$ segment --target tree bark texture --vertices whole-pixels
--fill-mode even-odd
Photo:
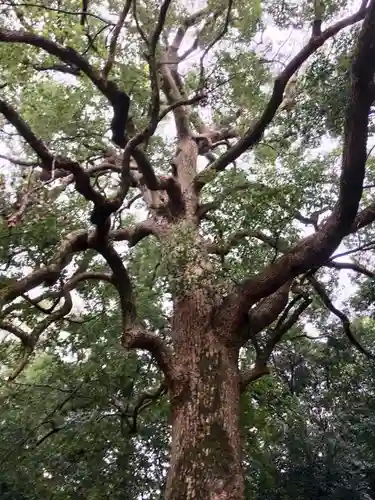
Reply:
[[[227,333],[211,329],[209,300],[201,290],[196,290],[177,302],[175,306],[174,327],[176,374],[171,384],[170,395],[172,410],[172,435],[171,460],[165,496],[166,500],[244,500],[244,479],[241,463],[241,452],[239,418],[240,378],[238,368],[238,348],[227,342]]]

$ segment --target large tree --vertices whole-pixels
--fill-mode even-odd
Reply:
[[[348,247],[375,221],[375,205],[371,196],[372,158],[366,144],[372,131],[371,113],[375,95],[375,0],[360,2],[355,12],[347,12],[347,2],[239,2],[212,2],[188,9],[184,2],[165,0],[160,6],[151,1],[83,2],[80,11],[71,1],[34,4],[8,0],[2,3],[0,21],[2,138],[4,142],[2,213],[1,329],[20,339],[22,358],[16,362],[10,341],[7,362],[16,364],[8,375],[13,381],[20,377],[39,349],[69,336],[76,340],[85,327],[74,318],[73,307],[79,305],[81,320],[88,311],[108,318],[104,334],[121,332],[121,344],[128,350],[148,351],[163,378],[153,394],[140,395],[135,410],[157,395],[167,392],[170,400],[171,448],[165,499],[244,499],[245,495],[241,453],[240,396],[252,382],[269,373],[269,361],[285,335],[311,307],[311,318],[316,314],[313,296],[341,320],[347,336],[362,353],[370,355],[354,336],[348,317],[334,306],[320,279],[327,270],[350,269],[373,278],[362,262],[338,262],[332,255],[344,238]],[[268,25],[281,30],[292,26],[299,35],[308,24],[312,27],[307,42],[287,62],[284,49],[270,51],[263,38]],[[341,144],[340,176],[337,169],[338,147],[326,154],[312,150],[328,138]],[[104,339],[96,329],[85,333],[87,357]],[[109,285],[117,291],[117,301],[105,294]],[[300,224],[308,224],[314,229],[307,237]],[[150,366],[150,380],[158,378]],[[365,175],[370,183],[363,192]],[[115,307],[122,321],[116,322]]]

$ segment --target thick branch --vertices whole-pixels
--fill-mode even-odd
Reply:
[[[56,157],[50,152],[41,139],[34,134],[27,123],[20,117],[16,110],[4,101],[0,101],[0,111],[16,129],[42,160],[43,166],[46,170],[51,172],[53,178],[56,170],[69,172],[74,176],[76,190],[85,197],[85,199],[94,203],[94,209],[91,216],[91,223],[99,225],[103,225],[110,215],[121,207],[122,202],[128,191],[131,181],[129,176],[123,176],[120,190],[115,198],[109,201],[101,194],[94,189],[90,182],[90,175],[96,170],[86,171],[76,162],[66,158]]]
[[[323,265],[348,232],[356,217],[361,196],[367,156],[366,148],[368,131],[368,116],[373,99],[372,85],[375,69],[375,0],[372,0],[359,36],[353,60],[351,74],[351,95],[349,96],[345,122],[343,151],[339,198],[332,214],[316,233],[304,239],[274,263],[257,276],[244,282],[237,293],[231,295],[227,300],[237,308],[238,313],[235,321],[239,320],[253,304],[263,297],[270,295],[286,282],[311,268]],[[222,314],[226,315],[226,308],[222,307]]]
[[[3,304],[10,302],[19,296],[44,283],[51,284],[55,283],[59,277],[62,269],[68,265],[73,258],[73,254],[85,250],[89,248],[89,240],[87,231],[78,231],[67,236],[61,245],[58,255],[53,263],[36,271],[15,283],[11,282],[4,288],[0,291],[0,309]]]
[[[12,334],[18,338],[24,346],[32,347],[32,341],[31,336],[15,325],[11,324],[6,321],[0,321],[0,330],[3,330],[8,332]]]
[[[113,82],[107,82],[88,62],[85,58],[72,48],[63,46],[57,43],[36,34],[24,31],[15,31],[2,28],[0,30],[0,42],[13,43],[18,43],[30,45],[40,48],[64,62],[73,65],[81,70],[104,95],[112,102],[117,89]]]
[[[16,31],[5,29],[0,29],[0,42],[27,44],[33,46],[40,48],[64,62],[80,69],[109,101],[112,105],[114,114],[111,122],[112,136],[112,140],[120,147],[124,147],[126,143],[125,130],[129,112],[130,98],[126,93],[120,90],[114,82],[108,80],[102,76],[89,64],[87,60],[71,47],[65,47],[46,38],[30,32],[24,31]]]
[[[42,161],[44,165],[49,166],[47,167],[52,168],[53,154],[50,152],[41,139],[36,136],[32,131],[27,123],[23,120],[15,109],[10,105],[3,100],[0,100],[0,111],[11,124],[15,127],[17,131],[25,140],[35,152]]]
[[[290,286],[292,281],[288,282],[273,294],[262,300],[260,304],[250,311],[249,316],[249,323],[251,335],[255,335],[263,330],[272,323],[273,323],[286,306],[288,302]]]
[[[173,354],[171,350],[163,340],[158,336],[147,331],[145,327],[139,322],[129,326],[129,328],[123,332],[122,341],[123,346],[128,349],[140,349],[149,351],[152,355],[161,371],[163,372],[168,382],[170,382],[173,378],[173,372],[174,368],[173,359]]]
[[[209,170],[215,172],[219,172],[223,170],[247,150],[252,147],[260,141],[267,127],[273,119],[283,99],[283,94],[289,80],[293,75],[309,57],[329,39],[336,35],[338,32],[347,27],[362,20],[369,10],[371,13],[372,5],[368,10],[361,8],[354,14],[338,22],[321,33],[320,36],[312,37],[302,50],[296,55],[278,76],[275,81],[272,95],[263,113],[253,126],[252,124],[245,134],[236,144],[209,166]],[[204,177],[208,173],[204,171],[197,176],[196,182],[199,188],[204,182]]]
[[[34,288],[44,283],[48,284],[52,284],[56,282],[63,268],[67,266],[71,261],[75,253],[81,252],[91,248],[95,248],[95,239],[96,231],[86,231],[82,230],[69,234],[61,244],[60,249],[56,258],[50,265],[37,270],[17,282],[10,281],[9,284],[0,291],[0,310],[2,305],[10,302]],[[151,234],[157,234],[156,228],[152,221],[146,220],[128,228],[123,228],[118,230],[110,231],[108,235],[110,240],[119,241],[129,241],[130,245],[133,246],[145,237]]]

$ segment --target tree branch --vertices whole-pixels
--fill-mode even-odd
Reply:
[[[253,309],[249,313],[249,323],[251,334],[255,335],[263,330],[272,323],[273,323],[286,306],[288,302],[290,288],[291,286],[291,281],[289,281],[277,291],[268,297],[264,299]]]
[[[123,332],[122,341],[123,346],[128,349],[140,349],[149,351],[151,353],[159,368],[164,374],[168,382],[168,383],[173,380],[174,372],[173,352],[161,338],[154,334],[148,332],[142,323],[138,322],[131,325]]]
[[[363,266],[357,263],[328,261],[324,265],[327,267],[336,268],[334,269],[343,270],[341,269],[351,270],[357,273],[365,275],[371,278],[375,278],[375,273],[367,269]]]
[[[233,4],[233,0],[228,0],[227,10],[225,19],[224,24],[221,30],[208,45],[204,51],[200,59],[200,72],[198,89],[203,90],[204,86],[205,86],[204,81],[204,60],[209,51],[224,37],[227,32],[229,25],[231,12]]]
[[[375,354],[373,354],[361,345],[354,335],[352,331],[350,321],[346,315],[335,307],[329,297],[322,284],[317,281],[312,275],[308,279],[314,289],[321,299],[323,303],[331,313],[335,315],[341,321],[343,328],[345,334],[352,345],[369,359],[375,360]]]
[[[76,16],[82,16],[82,14],[96,19],[104,23],[110,25],[114,24],[98,15],[85,11],[72,11],[64,9],[51,7],[46,5],[36,3],[24,2],[17,2],[17,4],[9,3],[8,5],[12,6],[21,7],[31,7],[40,8],[46,10],[63,14],[71,15]]]
[[[30,32],[24,31],[16,31],[0,28],[0,42],[11,43],[18,43],[30,45],[40,48],[64,62],[75,66],[81,70],[103,94],[107,97],[110,102],[113,102],[117,89],[116,85],[112,82],[108,82],[89,64],[87,60],[71,47],[65,47],[46,38]]]
[[[0,290],[0,310],[3,305],[10,302],[34,288],[44,283],[51,284],[55,283],[59,277],[62,269],[70,263],[75,253],[81,252],[91,248],[95,248],[95,239],[97,235],[95,230],[90,231],[80,230],[69,234],[61,244],[58,254],[51,264],[35,271],[17,282],[9,281],[9,284]],[[128,228],[110,231],[108,235],[109,240],[118,241],[129,241],[130,245],[133,246],[145,237],[151,234],[158,234],[154,223],[150,220],[146,220]]]
[[[167,392],[167,386],[165,383],[161,383],[157,388],[152,391],[146,392],[141,394],[138,399],[133,408],[131,418],[132,422],[129,426],[129,430],[130,434],[137,434],[137,420],[139,415],[143,410],[149,406]],[[127,415],[128,420],[131,417]]]
[[[264,132],[273,119],[283,99],[283,94],[289,80],[293,75],[309,57],[329,39],[336,35],[341,30],[364,19],[365,15],[372,10],[372,6],[367,9],[362,7],[354,14],[340,21],[323,31],[320,36],[313,37],[290,62],[275,80],[272,95],[261,117],[252,125],[248,129],[243,137],[231,148],[208,167],[211,172],[219,172],[223,170],[247,150],[257,144],[263,136]],[[205,182],[204,177],[208,173],[204,171],[197,176],[196,181],[198,186]]]
[[[241,375],[241,391],[244,391],[250,383],[265,375],[270,373],[267,363],[276,345],[280,342],[282,338],[294,325],[297,322],[301,315],[311,303],[311,299],[307,297],[296,308],[291,315],[287,318],[289,312],[296,303],[302,296],[297,296],[285,310],[282,316],[273,330],[266,343],[265,347],[257,354],[254,367],[244,371]]]
[[[126,175],[122,175],[122,182],[121,187],[116,197],[109,201],[101,194],[94,189],[90,181],[90,175],[93,171],[86,171],[76,162],[69,159],[54,156],[37,136],[32,131],[29,126],[19,115],[16,110],[4,101],[0,100],[0,111],[16,129],[42,160],[43,166],[45,170],[50,171],[53,177],[55,170],[66,171],[71,173],[74,177],[76,190],[85,197],[85,199],[94,203],[94,208],[91,217],[91,223],[98,225],[103,225],[110,215],[121,207],[123,200],[127,193],[130,186],[130,177]]]
[[[113,31],[112,37],[110,42],[109,47],[108,57],[106,62],[102,71],[102,75],[104,79],[107,79],[110,72],[112,68],[115,58],[117,44],[120,33],[132,3],[132,0],[126,0],[124,7],[120,15],[117,23]]]
[[[356,217],[361,196],[367,156],[366,148],[368,132],[368,117],[373,98],[372,85],[375,69],[375,0],[371,0],[358,40],[353,60],[351,74],[351,93],[349,97],[345,120],[343,153],[339,197],[332,214],[316,233],[304,239],[262,272],[255,277],[245,280],[236,292],[230,295],[225,301],[238,311],[229,321],[239,321],[252,305],[261,298],[270,295],[289,280],[311,268],[319,267],[325,263],[351,227]],[[223,316],[228,315],[225,305],[221,310],[220,320],[224,320]]]

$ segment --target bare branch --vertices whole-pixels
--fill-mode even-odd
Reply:
[[[8,332],[12,334],[18,338],[24,346],[32,347],[32,340],[30,335],[26,333],[20,328],[13,324],[7,322],[7,321],[3,320],[1,321],[0,322],[0,330],[3,330]]]
[[[0,154],[0,159],[3,159],[13,164],[25,167],[34,167],[38,165],[38,162],[31,161],[24,159],[20,158],[16,158],[8,156],[9,155]],[[0,101],[0,108],[2,104],[2,101]]]
[[[341,269],[350,270],[367,276],[371,278],[375,278],[375,273],[367,269],[363,266],[357,263],[328,261],[324,266],[329,267],[341,270]]]

